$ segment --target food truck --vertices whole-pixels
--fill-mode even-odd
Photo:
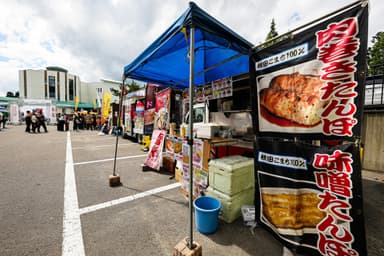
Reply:
[[[135,118],[137,117],[136,108],[139,101],[142,105],[145,98],[145,88],[144,88],[137,91],[129,93],[124,97],[123,101],[124,117],[124,136],[138,139],[139,135],[144,133],[139,130],[140,125],[140,121],[144,122],[144,118],[142,118],[142,121],[140,118]],[[141,120],[137,120],[135,119],[139,119]]]

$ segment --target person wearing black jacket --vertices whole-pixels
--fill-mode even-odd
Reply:
[[[41,110],[38,115],[40,125],[41,125],[46,133],[48,132],[47,129],[45,122],[45,117],[42,110]]]
[[[30,133],[31,131],[31,113],[28,109],[26,112],[25,123],[26,121],[26,128],[25,132],[26,132]]]

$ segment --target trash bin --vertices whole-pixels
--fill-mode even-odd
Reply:
[[[205,234],[210,234],[214,233],[217,229],[218,225],[218,220],[219,212],[221,208],[221,202],[217,199],[213,197],[206,196],[202,196],[194,200],[193,204],[195,209],[195,213],[196,227],[199,232]]]

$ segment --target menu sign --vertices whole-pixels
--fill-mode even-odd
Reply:
[[[258,151],[255,156],[258,160],[257,169],[257,188],[256,197],[257,221],[275,235],[287,248],[295,248],[297,253],[305,255],[366,255],[366,250],[362,201],[361,167],[358,148],[354,143],[350,143],[335,147],[317,146],[303,143],[278,141],[271,139],[258,138]]]
[[[167,156],[174,160],[182,161],[183,153],[182,149],[183,139],[178,137],[166,136],[165,144],[165,148],[166,154]]]
[[[360,136],[361,118],[365,77],[364,71],[366,62],[368,6],[355,5],[357,6],[315,25],[306,30],[292,36],[258,52],[253,55],[255,80],[257,101],[255,112],[259,114],[256,121],[258,133],[275,135],[282,133],[293,136],[307,136],[320,138],[351,139],[355,136]]]
[[[232,83],[232,79],[231,77],[229,78],[225,78],[218,80],[212,82],[212,95],[211,99],[217,99],[221,98],[228,97],[232,96],[233,92]]]

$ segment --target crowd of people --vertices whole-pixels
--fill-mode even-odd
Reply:
[[[41,132],[41,128],[43,128],[44,132],[47,133],[48,132],[46,124],[46,119],[44,115],[42,110],[37,110],[29,111],[29,109],[26,113],[25,120],[26,124],[26,128],[25,132],[30,133],[39,133]]]
[[[94,114],[88,114],[75,112],[73,116],[73,129],[74,131],[78,131],[79,129],[94,130],[99,130],[101,127],[101,121],[100,117],[99,117]]]
[[[59,131],[68,131],[70,128],[70,123],[72,123],[73,131],[86,130],[100,130],[101,128],[101,119],[99,115],[81,112],[76,112],[73,114],[58,114],[57,116],[58,128]]]
[[[69,131],[72,125],[72,130],[78,132],[81,130],[92,130],[99,131],[99,135],[103,135],[110,134],[110,131],[114,132],[114,129],[109,126],[109,119],[102,121],[100,116],[95,114],[88,113],[82,112],[75,112],[72,114],[57,114],[57,131]],[[30,133],[35,133],[48,132],[46,122],[47,121],[41,109],[30,111],[26,111],[25,121],[26,125],[25,132]]]

